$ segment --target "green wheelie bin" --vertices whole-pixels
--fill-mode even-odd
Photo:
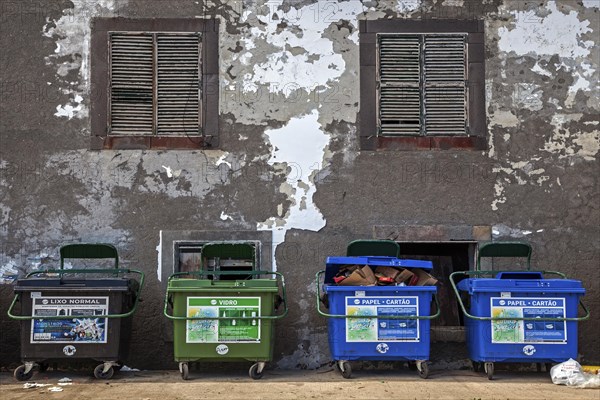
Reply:
[[[254,270],[240,270],[219,268],[219,265],[240,265],[240,261],[227,258],[227,251],[243,245],[221,245],[206,246],[205,253],[224,251],[221,257],[212,258],[210,264],[207,257],[202,257],[202,262],[207,270],[176,272],[169,277],[164,305],[164,315],[173,321],[174,356],[184,380],[189,379],[189,362],[215,362],[250,361],[254,362],[249,371],[249,376],[253,379],[261,379],[266,362],[271,361],[273,352],[274,321],[284,317],[288,311],[285,284],[283,275],[277,272]],[[280,304],[284,310],[278,311]]]

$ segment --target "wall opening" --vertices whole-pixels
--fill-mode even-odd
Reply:
[[[431,321],[433,341],[448,341],[453,342],[464,341],[464,317],[460,309],[451,285],[449,279],[450,274],[457,271],[466,271],[474,269],[477,241],[446,241],[444,242],[399,242],[401,258],[406,258],[431,261],[433,265],[433,275],[439,280],[438,289],[438,295],[441,311],[440,317]]]

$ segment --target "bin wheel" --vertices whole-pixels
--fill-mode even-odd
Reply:
[[[33,370],[31,370],[27,373],[25,373],[25,369],[26,369],[25,365],[21,365],[15,369],[13,374],[15,379],[18,381],[25,381],[31,379],[33,375]]]
[[[94,376],[98,379],[104,379],[106,380],[111,379],[114,374],[114,368],[111,366],[105,373],[104,370],[104,364],[100,364],[95,367],[94,372]]]
[[[188,380],[189,378],[189,367],[188,363],[182,363],[181,366],[181,375],[183,380]]]
[[[480,372],[481,370],[481,363],[476,361],[472,361],[472,368],[474,372]]]
[[[422,362],[420,365],[420,369],[418,369],[418,373],[420,378],[425,379],[427,379],[429,375],[429,363],[427,362]]]
[[[491,362],[487,362],[484,364],[484,368],[486,373],[489,380],[491,380],[493,379],[494,369],[494,364]]]
[[[350,364],[347,360],[342,362],[338,363],[338,369],[340,370],[342,377],[346,379],[350,379],[352,374],[352,369]]]
[[[261,379],[263,375],[263,371],[259,372],[258,369],[259,366],[258,363],[254,363],[249,369],[249,377],[255,380]]]

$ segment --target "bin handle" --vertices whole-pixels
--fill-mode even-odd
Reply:
[[[437,318],[441,313],[439,301],[436,295],[432,294],[436,307],[437,311],[434,315],[424,316],[388,316],[382,317],[377,315],[373,316],[354,315],[336,314],[332,314],[324,312],[321,308],[320,301],[320,281],[321,275],[325,273],[325,270],[320,270],[322,271],[317,272],[315,277],[317,290],[316,296],[317,310],[320,315],[331,318],[335,318],[356,319],[358,318],[363,319],[369,319],[378,318],[387,319],[410,320],[431,320]]]
[[[187,317],[175,316],[168,313],[168,305],[171,295],[167,289],[165,297],[163,313],[166,317],[172,320],[253,320],[273,320],[280,319],[286,316],[289,310],[288,307],[286,290],[284,277],[280,272],[262,271],[190,271],[188,272],[176,272],[169,276],[168,281],[169,282],[175,277],[185,275],[196,275],[200,276],[209,275],[237,275],[241,274],[254,275],[274,275],[280,279],[282,288],[282,295],[284,310],[281,314],[271,316],[239,317]]]
[[[123,318],[131,316],[136,310],[140,301],[140,294],[144,284],[145,275],[142,271],[131,269],[113,269],[109,270],[105,269],[73,269],[68,271],[68,273],[112,273],[135,273],[140,275],[139,287],[136,293],[136,297],[132,309],[126,313],[99,315],[94,315],[94,318]],[[21,294],[17,293],[13,299],[8,309],[7,314],[11,319],[20,320],[47,319],[55,320],[66,319],[65,316],[44,316],[41,318],[38,316],[26,316],[13,314],[13,309]],[[61,274],[66,272],[63,270],[58,270],[48,269],[50,270],[36,271],[32,272],[26,275],[26,278],[36,275],[45,274]]]
[[[560,318],[543,318],[521,317],[486,317],[474,316],[467,311],[463,301],[462,300],[458,289],[454,280],[454,277],[458,275],[479,275],[494,274],[500,272],[513,272],[511,271],[457,271],[450,274],[449,279],[463,314],[467,317],[471,319],[483,321],[515,320],[522,321],[565,321],[569,322],[580,321],[584,321],[590,319],[590,311],[580,299],[579,304],[586,314],[582,317]],[[544,274],[555,274],[560,276],[564,279],[566,279],[566,275],[557,271],[538,271]]]

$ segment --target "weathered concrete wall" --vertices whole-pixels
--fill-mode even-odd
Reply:
[[[343,254],[348,240],[372,237],[375,225],[492,225],[494,238],[525,238],[533,243],[535,266],[560,271],[585,282],[593,318],[581,326],[580,352],[586,360],[600,360],[600,344],[595,329],[600,309],[598,261],[600,250],[598,171],[599,151],[599,4],[596,0],[547,2],[446,0],[213,2],[140,0],[64,1],[28,1],[3,1],[1,14],[0,181],[0,277],[7,286],[14,277],[36,268],[56,265],[58,246],[73,241],[102,241],[116,244],[126,265],[140,267],[150,275],[142,307],[134,320],[132,354],[128,364],[142,369],[174,366],[161,310],[163,290],[157,274],[160,231],[228,230],[263,230],[273,232],[275,267],[286,275],[291,301],[290,317],[278,326],[275,354],[278,367],[314,367],[329,361],[326,326],[314,309],[313,273],[322,268],[325,256]],[[89,151],[90,67],[90,22],[95,16],[143,18],[215,16],[220,19],[220,149],[199,151]],[[484,19],[485,27],[488,149],[482,152],[465,150],[361,152],[358,145],[357,113],[359,109],[358,20],[383,18],[447,18]],[[2,361],[14,361],[14,353],[4,349],[15,342],[14,331],[2,329]],[[2,306],[9,302],[8,290],[3,290]]]

